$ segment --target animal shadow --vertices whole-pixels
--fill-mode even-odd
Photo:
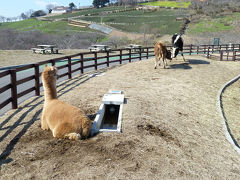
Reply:
[[[192,59],[187,61],[190,63],[188,64],[210,64],[210,62],[204,60]]]
[[[189,66],[189,63],[181,63],[179,64],[173,64],[169,66],[169,69],[190,69],[193,67]]]

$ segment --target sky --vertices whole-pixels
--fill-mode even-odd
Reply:
[[[9,17],[14,17],[18,16],[22,13],[24,13],[30,10],[31,9],[35,11],[38,10],[46,10],[46,5],[49,4],[55,4],[58,6],[68,6],[72,1],[77,7],[81,6],[85,6],[92,5],[93,0],[0,0],[0,16]]]

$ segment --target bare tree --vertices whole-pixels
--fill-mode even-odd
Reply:
[[[5,22],[6,18],[4,16],[0,16],[0,22]]]
[[[26,14],[22,13],[21,13],[20,17],[22,17],[20,18],[24,20],[28,18]]]
[[[147,43],[148,39],[147,34],[150,34],[150,26],[149,25],[144,23],[140,28],[140,30],[144,35],[144,39],[143,39],[145,46]]]
[[[46,5],[46,10],[47,8],[48,12],[52,12],[50,11],[56,7],[56,5],[52,3]]]
[[[33,14],[34,10],[30,9],[26,12],[25,13],[25,14],[29,19],[32,14]]]

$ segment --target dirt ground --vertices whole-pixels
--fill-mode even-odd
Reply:
[[[136,62],[97,71],[101,76],[86,74],[77,76],[70,80],[61,83],[57,86],[59,99],[81,108],[93,119],[99,108],[103,95],[110,90],[120,90],[124,92],[127,103],[123,105],[122,133],[101,133],[87,140],[71,141],[54,139],[49,131],[42,131],[40,127],[40,120],[43,103],[43,94],[39,97],[34,97],[23,103],[19,109],[10,111],[0,118],[0,148],[1,152],[0,159],[0,179],[138,179],[240,179],[240,156],[226,139],[221,116],[216,105],[218,92],[224,84],[239,74],[239,62],[224,62],[209,60],[202,56],[187,56],[188,63],[184,63],[180,58],[169,63],[169,67],[165,70],[161,67],[154,69],[154,59]],[[239,83],[235,83],[236,93],[227,97],[231,98],[237,96],[239,89]],[[239,112],[231,114],[231,107],[229,113],[232,119],[239,119]],[[239,108],[239,99],[232,107],[234,112]]]
[[[33,53],[32,50],[0,50],[0,67],[11,66],[17,65],[34,63],[42,61],[60,57],[70,55],[76,54],[81,52],[85,52],[88,50],[80,49],[60,49],[59,52],[59,54],[41,54]]]

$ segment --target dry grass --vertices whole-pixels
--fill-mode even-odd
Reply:
[[[73,142],[66,140],[55,140],[51,134],[40,129],[40,119],[43,102],[43,96],[32,98],[24,103],[20,109],[10,111],[0,119],[0,126],[1,174],[0,179],[122,179],[240,179],[240,156],[226,139],[222,124],[222,119],[216,106],[217,94],[222,85],[239,74],[239,62],[222,62],[209,60],[200,56],[187,56],[188,63],[184,63],[180,60],[172,60],[168,69],[154,69],[154,59],[131,63],[100,71],[105,75],[92,77],[87,74],[75,77],[71,80],[58,84],[58,94],[60,99],[83,109],[87,114],[94,115],[99,108],[103,95],[111,89],[123,91],[128,102],[123,107],[122,133],[101,133],[96,136],[84,141]],[[232,118],[236,119],[240,116],[235,114]]]

